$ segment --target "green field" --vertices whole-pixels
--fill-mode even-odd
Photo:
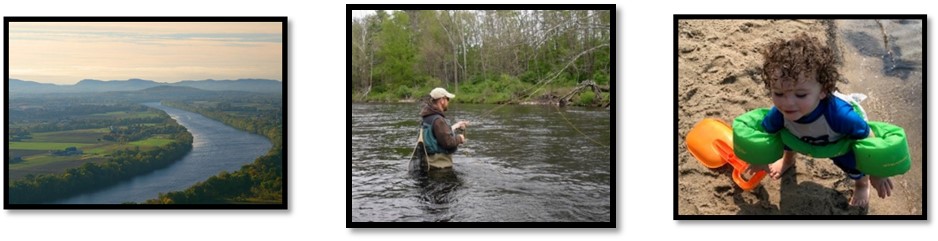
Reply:
[[[42,132],[32,133],[32,139],[16,142],[10,142],[10,158],[21,157],[23,161],[9,164],[11,181],[30,175],[62,173],[67,168],[78,167],[87,162],[97,163],[106,161],[109,154],[117,150],[130,149],[150,150],[173,142],[165,135],[156,135],[146,139],[125,143],[109,141],[98,141],[102,136],[109,132],[109,128],[99,128],[95,129],[87,129],[51,132]],[[80,155],[57,156],[49,153],[53,150],[63,150],[69,147],[76,147],[84,152]]]
[[[10,150],[9,155],[10,153],[10,158],[17,157],[29,156],[33,155],[42,154],[48,153],[48,150],[26,150],[19,149],[15,150]]]
[[[32,138],[27,140],[29,142],[60,142],[83,143],[97,143],[99,138],[100,138],[105,134],[109,133],[109,128],[99,128],[97,129],[87,129],[63,131],[32,133]]]
[[[23,158],[24,162],[12,164],[10,166],[11,171],[13,170],[33,168],[38,166],[42,166],[47,165],[54,163],[68,161],[82,161],[96,157],[72,155],[74,156],[57,156],[51,155],[45,154],[47,155],[36,155]]]
[[[51,174],[60,174],[69,168],[75,168],[87,163],[103,163],[111,160],[118,150],[136,150],[145,151],[154,150],[173,142],[175,134],[148,134],[164,131],[161,127],[174,124],[165,122],[170,119],[164,112],[155,109],[141,108],[135,104],[125,104],[99,103],[92,100],[87,103],[75,103],[70,100],[39,100],[23,99],[16,105],[19,110],[35,110],[37,112],[22,116],[8,124],[7,132],[23,133],[25,130],[29,135],[18,134],[7,138],[15,137],[16,141],[8,141],[7,158],[9,180],[16,180],[28,175]],[[64,150],[73,146],[82,152],[69,152]],[[127,140],[128,137],[141,140]],[[112,133],[113,128],[120,130]],[[126,140],[124,143],[115,139]],[[64,112],[57,113],[58,109]]]
[[[149,138],[147,139],[141,140],[128,143],[130,145],[143,147],[144,146],[149,146],[158,147],[163,146],[172,142],[174,141],[172,139],[160,138]]]
[[[93,118],[101,118],[101,117],[118,119],[133,118],[159,117],[161,114],[154,112],[135,112],[118,111],[112,112],[103,113],[88,115],[88,117]]]
[[[39,132],[31,134],[32,138],[24,141],[10,142],[10,149],[29,150],[62,150],[68,147],[76,147],[81,148],[89,146],[103,144],[98,139],[108,132],[108,128],[99,128],[97,129],[87,129],[51,132]]]
[[[92,144],[80,143],[75,143],[53,142],[10,142],[9,150],[63,150],[68,147],[76,147],[81,148]]]
[[[22,163],[14,164],[10,164],[9,178],[11,181],[19,179],[31,174],[33,175],[62,173],[65,169],[79,167],[85,163],[89,162],[96,163],[101,163],[105,161],[105,158],[68,159],[67,157],[62,157],[62,159],[57,160],[53,158],[43,159],[45,158],[40,158]]]

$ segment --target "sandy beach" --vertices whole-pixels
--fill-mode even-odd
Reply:
[[[922,133],[923,127],[922,40],[921,21],[868,20],[820,21],[814,20],[686,20],[678,22],[678,95],[678,127],[677,198],[678,214],[685,215],[770,215],[783,214],[806,215],[921,215],[923,203]],[[834,48],[841,63],[840,72],[849,83],[837,83],[842,93],[865,93],[869,98],[861,103],[872,121],[888,122],[905,128],[913,161],[912,169],[905,174],[892,178],[895,188],[891,197],[880,199],[872,190],[869,208],[850,207],[847,202],[853,194],[853,182],[828,159],[812,158],[800,154],[794,167],[777,180],[767,177],[761,182],[761,186],[749,192],[741,190],[731,179],[732,168],[729,164],[713,170],[700,164],[687,150],[684,139],[694,124],[705,118],[718,118],[730,123],[736,117],[754,108],[767,108],[773,106],[761,78],[762,56],[760,52],[766,44],[776,39],[789,38],[802,32],[818,38]]]

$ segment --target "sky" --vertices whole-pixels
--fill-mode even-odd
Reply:
[[[262,78],[282,81],[282,25],[278,22],[189,22],[45,22],[39,23],[9,22],[9,78],[56,84],[73,84],[84,79],[113,80],[124,80],[135,78],[171,83],[184,80]]]
[[[351,18],[361,18],[366,16],[369,15],[375,14],[375,10],[352,10],[352,14]]]

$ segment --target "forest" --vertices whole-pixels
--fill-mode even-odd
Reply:
[[[510,10],[488,11],[433,11],[421,10],[387,11],[378,10],[352,19],[349,51],[352,57],[349,64],[351,97],[354,101],[394,102],[419,100],[434,87],[443,87],[457,95],[454,102],[473,103],[502,103],[551,102],[575,90],[582,83],[595,83],[603,93],[583,91],[573,103],[581,105],[602,105],[610,102],[608,86],[614,78],[611,27],[614,16],[609,10],[547,11],[522,11]]]

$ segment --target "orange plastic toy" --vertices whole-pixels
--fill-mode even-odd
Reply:
[[[746,170],[749,164],[737,158],[734,153],[732,146],[732,130],[730,126],[724,122],[713,118],[707,118],[697,123],[688,134],[685,141],[690,152],[701,164],[709,168],[717,168],[729,163],[734,167],[733,180],[742,190],[749,191],[757,187],[762,179],[765,175],[765,171],[760,171],[747,181],[741,176],[741,172]]]

